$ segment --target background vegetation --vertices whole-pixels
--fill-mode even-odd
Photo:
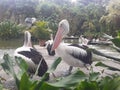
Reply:
[[[35,25],[31,27],[30,31],[34,37],[34,38],[43,40],[47,40],[50,39],[50,32],[49,31],[47,22],[43,21],[38,21],[34,24]]]
[[[6,20],[6,19],[15,23],[25,25],[24,21],[26,17],[33,17],[37,18],[37,20],[47,21],[48,23],[48,27],[53,30],[53,33],[55,33],[57,29],[57,25],[60,20],[64,19],[68,19],[68,20],[70,23],[70,31],[69,35],[79,36],[82,34],[89,35],[87,36],[99,35],[104,32],[111,35],[116,36],[116,32],[119,31],[120,27],[120,5],[120,1],[118,0],[112,1],[114,0],[77,0],[77,2],[71,2],[71,0],[0,0],[0,22],[2,22]]]

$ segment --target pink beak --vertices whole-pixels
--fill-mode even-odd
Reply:
[[[63,29],[60,27],[59,27],[56,35],[54,40],[53,45],[51,49],[51,51],[55,50],[58,46],[62,40],[62,35]]]

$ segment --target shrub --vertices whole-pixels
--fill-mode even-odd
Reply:
[[[6,40],[15,38],[19,38],[21,36],[21,32],[23,28],[22,26],[18,25],[15,23],[8,21],[4,21],[0,23],[0,38]]]
[[[47,22],[43,21],[39,21],[37,22],[36,22],[34,26],[32,26],[30,31],[33,35],[33,37],[34,37],[41,40],[46,40],[50,39],[50,32],[47,25]]]

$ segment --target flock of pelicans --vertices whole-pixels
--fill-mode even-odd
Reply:
[[[70,71],[66,74],[70,74],[72,70],[73,67],[83,67],[85,66],[86,68],[86,64],[90,64],[91,66],[92,62],[92,52],[88,50],[88,47],[84,45],[74,44],[69,44],[69,45],[65,43],[62,42],[62,40],[64,37],[65,36],[69,33],[69,24],[67,20],[65,19],[61,21],[60,22],[58,28],[58,30],[56,34],[55,38],[51,44],[48,45],[51,45],[46,48],[49,48],[49,54],[54,55],[56,53],[70,66],[68,71]],[[31,75],[33,75],[35,72],[37,68],[40,62],[40,66],[38,70],[38,76],[40,76],[40,77],[44,75],[44,73],[48,70],[48,66],[44,58],[41,53],[36,50],[32,45],[31,40],[31,35],[29,31],[25,31],[24,36],[24,44],[23,46],[16,49],[14,54],[15,58],[20,57],[24,59],[28,65],[28,73]],[[48,78],[49,80],[49,77]]]

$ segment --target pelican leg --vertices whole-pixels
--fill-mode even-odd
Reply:
[[[52,74],[55,79],[56,77],[56,76],[53,72]]]
[[[73,68],[73,66],[70,66],[68,70],[63,74],[63,76],[67,76],[70,75]]]
[[[70,75],[73,68],[73,66],[70,66],[68,71],[69,73]]]
[[[84,65],[87,70],[89,70],[89,69],[86,65],[85,63]]]

